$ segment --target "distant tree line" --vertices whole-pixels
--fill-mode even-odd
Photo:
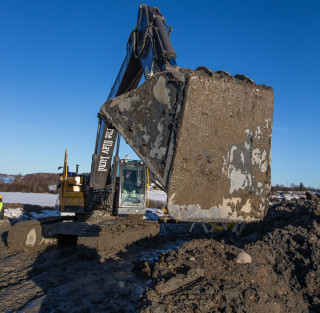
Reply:
[[[59,174],[51,173],[37,173],[33,174],[29,174],[22,176],[21,174],[17,175],[9,175],[10,176],[14,176],[15,178],[14,182],[8,183],[0,182],[0,191],[5,192],[25,192],[40,193],[44,193],[49,191],[49,185],[53,185],[57,184],[59,178]],[[320,191],[320,190],[312,187],[305,187],[302,182],[298,185],[291,183],[289,188],[282,184],[277,184],[271,187],[271,191],[302,191],[311,190]],[[0,176],[6,177],[8,175],[4,174],[0,174]]]
[[[5,192],[22,192],[43,193],[48,192],[49,185],[57,184],[59,178],[59,174],[49,173],[37,173],[35,174],[30,174],[22,176],[15,176],[14,182],[8,183],[0,183],[0,191]]]
[[[304,191],[309,190],[320,191],[320,189],[318,189],[311,187],[305,187],[303,183],[301,181],[299,185],[295,185],[294,183],[291,183],[289,187],[282,184],[277,184],[274,186],[272,186],[271,191]]]

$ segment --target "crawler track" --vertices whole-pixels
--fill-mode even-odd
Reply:
[[[66,236],[77,237],[77,246],[84,251],[89,249],[93,250],[100,255],[109,255],[124,250],[126,246],[143,239],[156,236],[161,231],[158,222],[145,221],[139,220],[133,220],[113,219],[100,221],[96,219],[95,223],[77,222],[68,222],[48,223],[36,220],[19,222],[15,224],[9,232],[7,241],[9,248],[13,251],[38,251],[45,250],[47,247],[59,244],[59,236],[63,236],[65,240]],[[47,236],[52,233],[56,236]]]
[[[160,231],[160,227],[157,222],[143,221],[115,221],[111,224],[110,221],[105,221],[101,223],[93,225],[88,225],[87,229],[84,229],[78,238],[78,247],[82,246],[86,248],[96,249],[98,254],[102,256],[121,251],[125,249],[129,245],[140,240],[158,235]]]

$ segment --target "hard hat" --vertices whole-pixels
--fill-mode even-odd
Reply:
[[[0,194],[0,199],[2,199],[2,196]]]

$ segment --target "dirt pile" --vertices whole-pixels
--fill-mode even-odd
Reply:
[[[142,312],[320,312],[320,204],[319,199],[313,198],[309,200],[299,200],[279,203],[272,207],[263,222],[251,224],[245,231],[240,239],[236,240],[222,233],[215,236],[215,239],[203,239],[193,240],[184,244],[177,252],[170,252],[162,255],[154,265],[152,276],[152,281],[144,295],[142,308]],[[253,259],[247,263],[237,263],[237,257],[243,250]]]
[[[49,247],[44,251],[33,251],[29,253],[12,252],[7,246],[8,231],[13,230],[9,223],[0,223],[0,312],[269,312],[320,312],[320,203],[317,197],[310,199],[281,202],[271,207],[263,222],[251,224],[246,228],[240,238],[235,238],[228,232],[223,231],[208,235],[201,233],[202,228],[200,224],[196,225],[194,232],[190,234],[187,229],[178,224],[166,224],[166,234],[138,242],[127,247],[127,251],[102,259],[94,249],[73,246],[62,241],[56,246]],[[89,250],[87,254],[82,253],[85,248]]]

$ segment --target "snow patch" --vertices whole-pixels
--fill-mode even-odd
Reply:
[[[153,191],[149,191],[149,198],[150,200],[154,200],[166,202],[167,200],[167,195],[164,191],[158,190],[151,190]]]
[[[8,219],[23,220],[27,220],[44,218],[54,216],[58,216],[61,214],[56,210],[44,210],[39,213],[30,211],[26,211],[22,208],[16,208],[14,209],[10,208],[6,208],[4,214],[4,216],[8,218]]]
[[[17,203],[35,205],[44,206],[55,207],[56,204],[58,199],[58,194],[35,193],[30,193],[12,192],[1,192],[4,204],[9,203]]]

